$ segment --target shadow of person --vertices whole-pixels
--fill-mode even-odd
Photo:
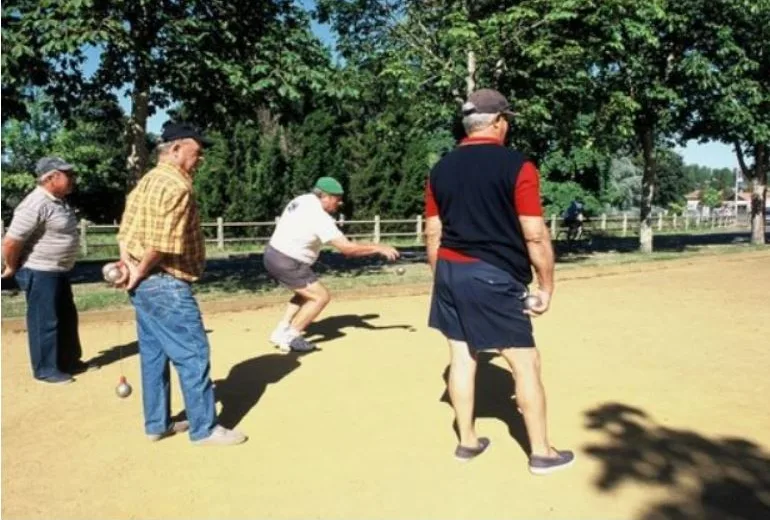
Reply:
[[[137,340],[135,340],[130,342],[113,346],[101,351],[95,356],[94,356],[86,361],[90,364],[94,364],[100,368],[118,361],[138,354],[139,352],[139,345]],[[211,329],[204,329],[208,335],[214,331]]]
[[[374,325],[368,322],[381,316],[378,314],[373,314],[359,315],[352,314],[348,315],[331,316],[310,324],[305,331],[309,341],[316,344],[329,341],[343,337],[347,335],[341,330],[345,328],[356,328],[370,330],[405,329],[405,330],[414,331],[414,327],[410,325],[400,325],[378,326]],[[315,336],[321,336],[316,339]]]
[[[497,354],[479,353],[477,359],[476,388],[474,414],[474,418],[495,418],[506,424],[510,435],[519,445],[525,454],[529,455],[531,450],[523,417],[518,411],[515,399],[515,383],[511,372],[490,362]],[[446,388],[440,399],[451,406],[448,390]],[[443,372],[444,383],[448,382],[449,366]],[[453,428],[459,440],[459,433],[456,422],[453,420]]]
[[[231,368],[226,378],[215,381],[215,394],[217,401],[222,404],[222,409],[219,415],[219,424],[227,428],[234,428],[257,403],[261,398],[269,384],[276,383],[301,365],[299,358],[310,353],[299,353],[291,352],[286,354],[280,353],[263,355],[240,362]]]
[[[99,352],[99,354],[86,361],[90,364],[94,364],[100,367],[103,367],[118,361],[138,354],[139,350],[139,346],[137,341],[133,341],[128,343],[113,346]]]

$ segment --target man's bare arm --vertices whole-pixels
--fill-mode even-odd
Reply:
[[[426,250],[428,261],[433,272],[435,272],[442,231],[442,224],[440,218],[437,216],[431,216],[426,219],[425,238],[426,236]]]
[[[538,296],[543,300],[542,305],[532,309],[534,314],[541,314],[547,310],[550,304],[550,300],[555,288],[554,283],[554,271],[555,259],[549,230],[542,216],[520,216],[519,219],[531,263],[535,270],[539,286]]]
[[[369,256],[378,254],[391,261],[395,260],[400,256],[397,250],[391,246],[382,244],[360,243],[352,242],[345,236],[331,240],[329,243],[337,249],[344,255],[348,257],[356,257]]]
[[[23,242],[7,236],[2,240],[2,252],[4,263],[4,268],[2,274],[2,278],[9,278],[13,276],[18,269],[21,255],[23,248]]]

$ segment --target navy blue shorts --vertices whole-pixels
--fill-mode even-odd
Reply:
[[[452,262],[439,259],[436,269],[429,321],[429,326],[439,330],[449,339],[463,341],[475,350],[510,348],[530,348],[535,346],[530,316],[524,314],[523,298],[527,293],[527,287],[506,271],[482,261],[468,263]]]

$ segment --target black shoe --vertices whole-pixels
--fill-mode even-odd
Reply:
[[[530,456],[529,469],[532,474],[539,475],[545,475],[563,469],[567,468],[574,464],[575,456],[573,452],[569,450],[556,450],[554,447],[554,451],[558,454],[554,457]]]
[[[75,381],[69,374],[62,373],[58,373],[44,378],[38,378],[37,380],[41,382],[52,384],[66,384],[71,383]]]
[[[474,448],[458,445],[455,451],[455,458],[460,461],[467,462],[480,455],[488,448],[492,441],[485,437],[480,437],[478,440],[478,446]]]

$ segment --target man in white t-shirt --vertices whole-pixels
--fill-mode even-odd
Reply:
[[[306,328],[322,311],[330,301],[329,291],[319,281],[311,266],[317,259],[322,245],[329,243],[346,256],[357,257],[379,254],[392,261],[399,257],[398,251],[391,246],[365,243],[355,243],[348,240],[338,228],[331,214],[335,213],[341,204],[344,191],[341,184],[333,177],[322,177],[316,183],[312,192],[297,197],[288,204],[281,216],[264,255],[264,265],[269,274],[295,293],[289,304],[284,317],[270,336],[270,340],[282,350],[304,352],[314,350],[315,346],[301,335]]]

